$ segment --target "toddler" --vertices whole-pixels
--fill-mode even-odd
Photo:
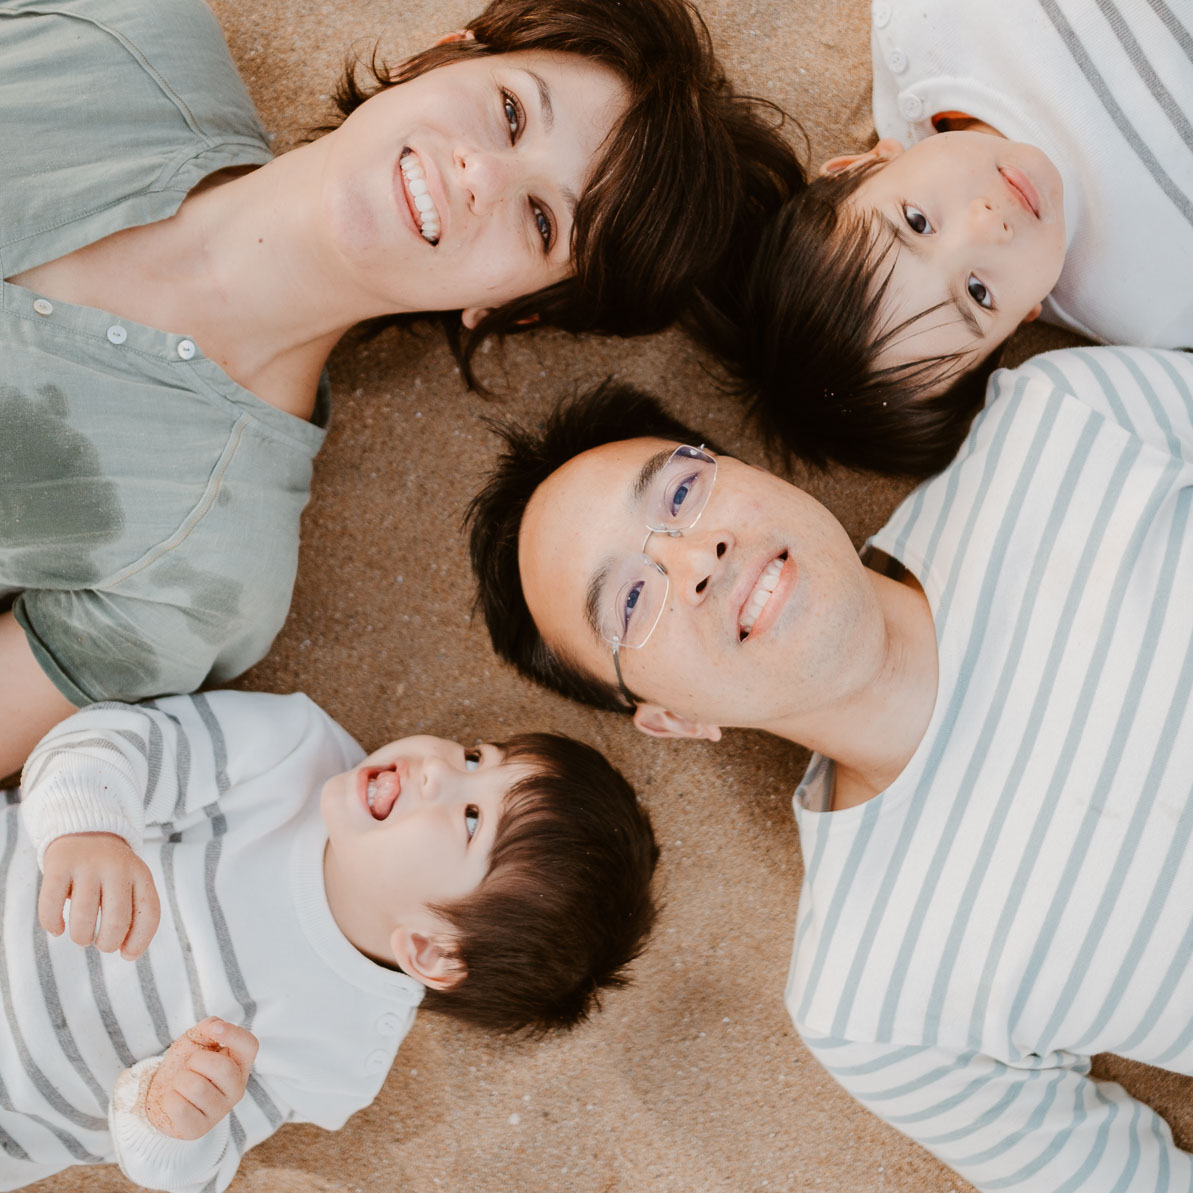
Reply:
[[[748,287],[737,359],[756,414],[770,435],[814,463],[836,461],[898,474],[929,475],[950,461],[982,401],[1000,346],[1022,322],[1041,317],[1097,340],[1177,349],[1193,346],[1193,30],[1188,8],[1155,0],[971,0],[880,0],[872,9],[875,124],[881,139],[869,152],[833,158],[805,194],[792,199],[767,234]]]
[[[171,1191],[223,1190],[245,1151],[289,1120],[336,1128],[376,1096],[419,1004],[501,1032],[572,1027],[598,1006],[598,989],[625,983],[624,968],[644,947],[656,911],[649,888],[658,853],[647,816],[624,779],[592,748],[553,734],[529,734],[472,749],[426,735],[399,740],[366,757],[349,735],[306,697],[218,691],[135,706],[107,703],[81,710],[45,737],[26,763],[21,792],[10,792],[1,832],[4,907],[0,927],[0,1189],[18,1188],[70,1165],[116,1161],[134,1183]]]

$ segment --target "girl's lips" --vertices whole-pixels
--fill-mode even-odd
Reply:
[[[1040,197],[1031,182],[1024,173],[1013,166],[1000,166],[999,171],[1011,191],[1017,202],[1038,219],[1040,218]]]

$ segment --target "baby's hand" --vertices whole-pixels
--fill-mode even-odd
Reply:
[[[258,1048],[257,1038],[247,1030],[214,1017],[209,1017],[174,1041],[151,1080],[146,1093],[146,1113],[150,1123],[160,1132],[172,1138],[189,1141],[199,1139],[219,1123],[243,1097]]]
[[[108,833],[82,833],[63,836],[52,841],[45,851],[42,883],[38,903],[38,916],[41,926],[54,937],[64,932],[63,906],[70,898],[70,939],[83,948],[92,943],[103,952],[119,950],[125,959],[134,960],[147,949],[160,921],[160,904],[150,870],[122,837]]]

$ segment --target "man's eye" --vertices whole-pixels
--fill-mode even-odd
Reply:
[[[545,251],[550,249],[554,238],[554,231],[550,218],[542,208],[532,203],[531,208],[533,217],[539,234],[542,239]]]
[[[619,602],[619,612],[618,623],[622,628],[623,636],[628,629],[635,609],[642,595],[645,585],[644,581],[635,581],[622,590],[623,594]]]
[[[464,751],[465,768],[470,771],[474,771],[479,768],[482,758],[482,752],[480,748],[466,748]]]
[[[511,142],[516,141],[523,125],[523,109],[517,97],[510,91],[502,89],[503,112],[509,129]]]
[[[930,235],[934,230],[925,214],[915,207],[906,203],[903,207],[904,219],[913,232],[919,235]]]
[[[470,841],[475,834],[479,825],[480,811],[478,807],[474,805],[467,805],[464,812],[466,829]]]
[[[681,479],[673,489],[667,503],[668,515],[673,518],[678,516],[684,503],[690,496],[699,479],[698,474],[691,474]]]
[[[971,273],[967,281],[967,289],[970,296],[976,303],[986,309],[993,309],[993,299],[985,285]]]

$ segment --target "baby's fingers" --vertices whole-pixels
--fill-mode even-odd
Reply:
[[[109,879],[102,885],[100,899],[100,921],[98,930],[95,934],[95,945],[98,950],[107,953],[115,951],[122,943],[128,934],[133,913],[133,899],[131,887],[127,881]],[[75,901],[72,897],[72,926],[75,913]]]
[[[72,883],[69,892],[71,905],[69,919],[69,936],[74,943],[82,947],[90,945],[94,941],[96,925],[100,904],[100,887],[95,880],[80,880],[76,877]]]
[[[146,868],[136,881],[132,891],[132,922],[121,948],[121,955],[128,960],[135,960],[145,951],[154,936],[160,921],[160,903],[152,877]]]
[[[63,908],[70,889],[70,877],[69,872],[58,870],[48,870],[43,877],[38,899],[38,922],[44,930],[54,936],[60,936],[65,930]]]

